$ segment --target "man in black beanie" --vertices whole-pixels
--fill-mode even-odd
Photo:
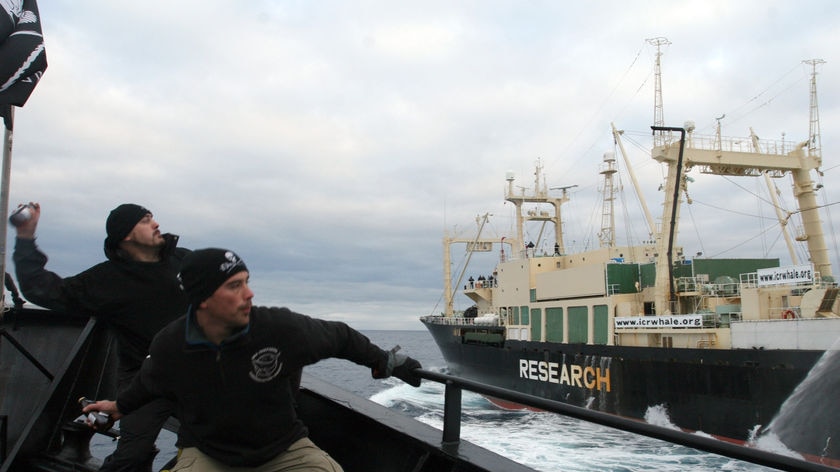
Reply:
[[[118,342],[119,362],[118,389],[127,386],[139,370],[155,334],[170,322],[183,314],[188,304],[177,277],[183,257],[190,251],[177,247],[178,235],[162,234],[151,212],[143,206],[129,203],[120,205],[111,211],[107,219],[104,249],[107,260],[73,276],[64,278],[46,269],[47,257],[35,244],[35,234],[41,212],[40,204],[30,203],[31,218],[16,226],[17,234],[13,257],[21,292],[31,302],[46,308],[70,313],[91,315],[111,329]],[[163,424],[172,412],[172,404],[163,399],[150,403],[120,421],[120,436],[115,452],[105,460],[101,471],[148,471],[156,451],[154,442]]]
[[[249,272],[244,262],[231,250],[211,248],[193,251],[185,259],[179,276],[191,305],[185,317],[170,324],[156,336],[141,370],[128,389],[120,391],[117,402],[105,400],[86,406],[84,411],[100,411],[118,418],[161,396],[175,399],[180,423],[178,446],[181,450],[173,470],[211,472],[230,470],[305,470],[340,471],[342,467],[307,438],[307,429],[297,417],[294,406],[297,375],[303,367],[331,357],[343,358],[371,368],[373,378],[397,377],[416,387],[422,379],[413,371],[421,367],[418,361],[393,351],[385,351],[370,342],[368,338],[344,323],[311,318],[284,308],[252,306],[253,293],[249,286]]]

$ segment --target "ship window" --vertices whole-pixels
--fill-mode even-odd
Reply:
[[[673,337],[671,336],[663,336],[662,341],[662,347],[668,348],[672,348],[673,346]]]

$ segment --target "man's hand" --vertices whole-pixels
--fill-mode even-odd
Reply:
[[[392,375],[413,386],[418,388],[421,384],[421,379],[414,371],[422,367],[418,361],[410,357],[398,354],[395,354],[395,357],[403,359],[400,361],[398,360],[392,371]]]
[[[29,210],[31,214],[30,218],[19,225],[15,225],[16,231],[16,236],[23,239],[34,239],[41,211],[40,204],[35,202],[29,202],[30,207]]]
[[[396,346],[388,352],[377,367],[373,369],[372,373],[374,378],[384,378],[394,376],[415,387],[421,386],[421,378],[413,371],[422,367],[418,361],[402,354],[398,354],[399,346]]]
[[[86,422],[91,428],[98,430],[106,430],[110,429],[114,422],[120,419],[123,415],[119,410],[115,401],[105,400],[101,400],[95,402],[89,403],[82,408],[82,412],[87,415]],[[99,413],[108,415],[111,421],[105,424],[100,423],[91,419],[89,413]]]

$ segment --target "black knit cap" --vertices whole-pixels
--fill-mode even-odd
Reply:
[[[195,308],[199,304],[211,296],[223,284],[231,277],[240,272],[248,270],[243,260],[232,251],[218,248],[207,248],[193,251],[184,258],[178,277],[191,305]]]
[[[106,229],[107,237],[105,240],[105,249],[116,249],[121,241],[129,234],[138,222],[151,212],[147,209],[139,205],[127,203],[120,205],[111,211],[106,221]]]

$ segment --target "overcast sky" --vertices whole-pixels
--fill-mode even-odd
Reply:
[[[840,112],[840,10],[836,1],[471,1],[256,1],[192,0],[126,2],[78,0],[39,1],[49,67],[26,106],[16,111],[10,205],[32,200],[43,204],[37,244],[51,257],[47,268],[69,276],[103,260],[104,218],[118,203],[135,202],[152,209],[163,231],[180,234],[182,247],[231,247],[249,264],[256,304],[281,305],[312,316],[345,321],[358,329],[423,329],[417,317],[442,311],[442,237],[445,230],[469,235],[478,214],[493,213],[484,237],[512,235],[511,205],[503,205],[506,171],[516,173],[516,185],[532,186],[535,161],[542,160],[548,186],[576,185],[565,207],[568,250],[596,245],[601,219],[599,170],[604,152],[615,151],[609,123],[625,130],[625,143],[655,216],[660,215],[662,169],[648,155],[653,120],[655,48],[645,40],[662,36],[672,43],[662,48],[664,118],[668,127],[695,120],[698,133],[711,134],[720,115],[724,135],[747,137],[751,126],[761,138],[799,142],[809,138],[809,58],[826,60],[817,70],[825,188],[817,198],[824,204],[836,203]],[[775,225],[769,210],[759,210],[749,194],[758,192],[758,180],[712,180],[692,173],[692,208],[684,210],[679,242],[689,254],[728,257],[785,257],[784,244],[764,231]],[[620,228],[619,243],[641,236],[642,221]],[[493,263],[485,261],[467,274],[491,273]],[[702,212],[711,208],[731,210],[706,220]],[[793,210],[788,179],[778,182]],[[453,273],[459,271],[463,250],[453,253]],[[829,234],[832,261],[836,263],[836,242]],[[630,180],[620,181],[631,201]],[[10,265],[13,234],[10,230],[7,261]],[[618,220],[633,210],[616,210]]]

